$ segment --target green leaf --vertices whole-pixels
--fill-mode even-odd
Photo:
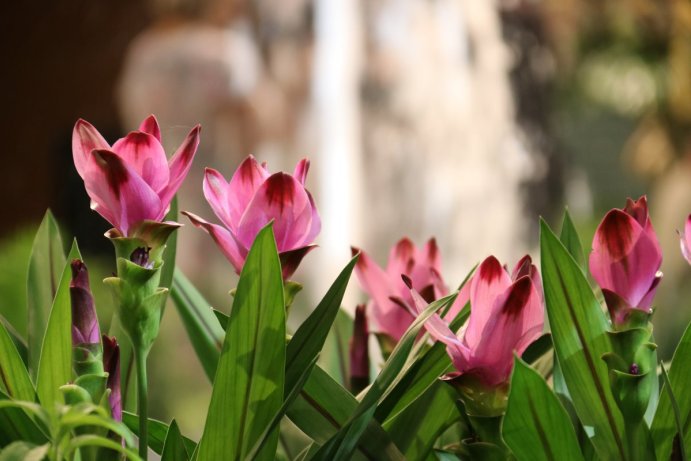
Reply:
[[[37,392],[40,402],[47,408],[53,410],[55,402],[63,403],[63,396],[59,388],[72,380],[72,350],[71,327],[71,308],[69,286],[71,278],[70,260],[82,259],[75,239],[60,278],[56,295],[52,306],[44,340],[42,345],[37,378]]]
[[[213,381],[220,355],[220,349],[225,334],[208,303],[182,272],[178,269],[174,274],[171,296],[181,318],[197,356],[209,380]]]
[[[29,368],[34,379],[38,371],[40,352],[54,298],[56,294],[65,262],[63,244],[57,223],[49,209],[45,215],[40,225],[33,243],[29,265],[27,283],[28,330]]]
[[[228,327],[216,374],[204,432],[198,448],[198,459],[230,459],[243,460],[260,437],[263,431],[283,402],[285,370],[285,310],[281,267],[270,223],[259,232],[244,264],[233,303]],[[272,443],[267,443],[258,459],[273,459],[276,453],[277,436]]]
[[[586,268],[583,248],[580,239],[567,208],[564,213],[561,231],[559,239],[565,248],[575,261],[581,268]]]
[[[0,409],[0,447],[8,444],[15,440],[22,440],[31,442],[37,444],[45,443],[48,439],[43,428],[39,427],[36,421],[27,414],[26,406],[10,405]],[[5,401],[13,403],[18,403],[2,392],[0,392],[0,402]],[[35,415],[32,411],[28,410],[28,414]],[[34,402],[22,402],[32,404]]]
[[[531,364],[540,358],[545,354],[550,351],[553,347],[552,338],[550,333],[545,333],[532,343],[526,348],[522,355],[522,360],[529,364]]]
[[[691,453],[691,375],[688,370],[691,362],[691,324],[690,322],[675,351],[668,373],[671,392],[675,396],[684,433],[678,438],[684,445],[686,453]],[[651,427],[651,435],[653,439],[658,459],[663,460],[670,459],[674,440],[677,430],[674,407],[669,390],[662,388],[657,409]]]
[[[287,415],[296,426],[318,444],[322,444],[335,435],[357,408],[358,400],[320,367],[315,367],[310,377],[299,396],[287,411]],[[363,458],[373,460],[383,459],[390,460],[401,460],[405,459],[380,425],[373,420],[369,424],[359,443],[355,459]]]
[[[173,231],[167,240],[163,256],[163,265],[161,269],[160,287],[170,288],[174,278],[176,256],[177,244],[177,237],[178,231]],[[164,221],[177,221],[178,217],[178,200],[176,195],[171,202],[170,209],[164,218]],[[160,314],[163,315],[163,308]]]
[[[556,353],[577,413],[584,426],[591,426],[594,430],[593,444],[601,459],[628,459],[624,444],[622,416],[612,396],[609,383],[607,366],[601,357],[611,350],[607,333],[607,322],[600,305],[594,295],[581,269],[543,220],[540,235],[542,275],[544,280],[545,300]]]
[[[0,461],[40,461],[44,459],[47,453],[49,448],[48,444],[38,446],[24,441],[17,441],[8,445],[8,446],[1,450],[0,457]]]
[[[28,368],[28,348],[26,342],[17,331],[13,326],[4,316],[0,315],[0,321],[7,331],[18,352],[23,364],[24,364],[25,368]]]
[[[430,304],[423,313],[418,316],[405,333],[397,345],[374,382],[370,387],[347,424],[318,451],[313,459],[322,460],[336,461],[350,459],[360,438],[374,415],[377,403],[381,401],[396,383],[400,373],[407,361],[418,334],[425,321],[438,310],[443,308],[457,296],[454,294],[441,299]]]
[[[503,422],[503,438],[518,460],[532,461],[547,460],[579,461],[583,460],[573,426],[566,411],[539,374],[532,369],[522,360],[516,357],[511,379],[511,386],[506,413]]]
[[[35,401],[35,392],[27,370],[11,337],[2,322],[0,322],[0,389],[13,399],[31,401]]]
[[[148,431],[148,441],[149,447],[156,453],[160,455],[163,453],[165,441],[169,430],[169,426],[163,422],[150,418],[147,425]],[[138,415],[128,412],[123,412],[123,422],[131,431],[137,435],[139,434],[139,419]],[[182,435],[182,439],[187,453],[193,453],[198,445],[194,441]]]
[[[418,398],[396,416],[388,420],[384,427],[390,435],[392,439],[405,455],[406,459],[414,460],[427,458],[435,442],[442,433],[460,418],[459,409],[455,403],[458,399],[456,392],[452,387],[445,383],[437,380]]]
[[[124,447],[119,443],[104,437],[96,435],[86,434],[88,435],[82,435],[71,438],[67,446],[67,452],[70,453],[80,448],[89,447],[98,447],[105,448],[119,452],[126,456],[127,459],[139,461],[140,459],[136,452],[133,451]]]
[[[177,424],[174,419],[170,425],[167,433],[163,450],[161,457],[161,461],[189,461],[189,455],[186,449],[184,441]]]

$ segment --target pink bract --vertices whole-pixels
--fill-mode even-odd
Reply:
[[[544,305],[540,277],[529,256],[522,258],[510,276],[495,257],[491,256],[482,262],[470,282],[470,295],[471,311],[467,327],[457,335],[452,332],[447,322],[436,314],[430,317],[425,325],[433,338],[445,344],[451,360],[458,371],[452,377],[472,376],[488,387],[493,388],[508,383],[513,364],[513,353],[521,355],[530,344],[542,334],[544,320]],[[426,302],[415,290],[411,290],[419,313],[426,307]]]
[[[662,275],[659,271],[662,261],[662,252],[648,213],[646,197],[644,196],[635,201],[629,198],[624,209],[611,209],[599,225],[594,236],[589,262],[590,272],[601,288],[614,323],[618,325],[625,321],[631,309],[636,309],[647,313],[651,311],[651,304]]]
[[[304,186],[310,162],[304,158],[298,163],[292,176],[282,172],[270,174],[265,165],[260,165],[251,154],[241,164],[229,182],[216,170],[207,167],[203,183],[204,194],[210,206],[223,225],[210,223],[192,213],[184,212],[194,224],[209,233],[239,274],[248,252],[259,230],[273,220],[273,229],[283,268],[283,278],[290,277],[306,254],[314,248],[313,242],[321,228],[321,222],[312,196]]]
[[[152,114],[142,122],[138,130],[130,133],[110,146],[90,123],[82,119],[78,120],[73,130],[72,147],[75,167],[83,180],[93,208],[124,235],[128,236],[142,221],[161,221],[169,209],[171,201],[188,173],[199,143],[200,125],[194,127],[169,161],[161,144],[160,127]]]
[[[689,264],[691,264],[691,214],[687,218],[683,232],[680,233],[680,243],[682,254]]]
[[[356,248],[352,248],[353,254],[361,253],[355,269],[360,284],[371,300],[367,308],[368,315],[374,324],[374,331],[388,336],[396,341],[400,339],[415,318],[415,305],[410,291],[400,276],[405,274],[411,281],[413,286],[428,303],[450,293],[440,274],[441,261],[435,238],[430,239],[422,249],[417,248],[409,238],[403,238],[391,249],[386,269],[382,269],[367,253]],[[468,301],[467,289],[460,294],[446,317],[453,318]]]

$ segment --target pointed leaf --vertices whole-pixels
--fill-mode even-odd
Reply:
[[[161,457],[161,461],[187,461],[190,459],[185,446],[184,440],[179,430],[177,423],[173,419],[167,433],[163,450]]]
[[[59,388],[72,380],[71,308],[69,286],[71,278],[71,268],[69,262],[74,259],[82,259],[75,239],[60,278],[56,295],[52,306],[44,340],[42,345],[37,378],[37,392],[40,401],[46,408],[53,409],[55,402],[63,402],[63,395]]]
[[[11,337],[2,322],[0,322],[0,389],[15,400],[35,401],[35,392],[27,370]]]
[[[607,324],[604,314],[581,269],[543,220],[540,239],[542,271],[547,311],[556,353],[577,413],[585,426],[591,426],[594,430],[593,444],[602,459],[628,459],[623,440],[623,418],[611,394],[607,368],[601,357],[611,349],[607,335]]]
[[[691,361],[691,324],[690,322],[675,352],[667,374],[669,379],[671,391],[675,398],[684,433],[678,438],[684,445],[686,453],[691,453],[691,391],[691,376],[689,372],[689,365]],[[675,435],[678,433],[673,402],[666,384],[661,392],[657,409],[651,427],[651,433],[656,449],[658,459],[670,459]]]
[[[177,236],[178,232],[173,231],[170,235],[167,240],[163,258],[164,263],[161,270],[160,287],[170,288],[172,283],[175,270],[175,266],[177,246]],[[178,217],[178,201],[176,195],[173,199],[170,205],[170,209],[164,218],[164,221],[177,221]],[[163,315],[163,310],[162,308],[161,315]]]
[[[27,283],[28,331],[29,367],[32,377],[37,376],[41,347],[48,322],[51,308],[65,263],[65,256],[62,241],[57,223],[49,209],[45,215],[34,240],[29,265]]]
[[[560,460],[583,461],[575,432],[568,415],[556,396],[549,388],[540,375],[529,367],[523,360],[516,358],[511,380],[511,387],[506,414],[504,418],[502,433],[505,441],[519,461]]]
[[[16,440],[20,440],[29,441],[36,444],[40,444],[45,443],[48,439],[43,430],[32,417],[30,417],[24,409],[17,407],[5,407],[0,410],[0,447],[8,444]],[[11,399],[5,394],[0,391],[0,401]]]
[[[561,242],[580,268],[586,268],[583,248],[580,239],[567,208],[564,213],[561,231],[559,238]]]
[[[272,228],[270,223],[259,232],[249,253],[241,274],[234,300],[229,323],[214,382],[204,433],[199,445],[198,459],[232,459],[243,460],[262,434],[264,429],[283,402],[285,363],[285,312],[281,268]],[[267,443],[258,459],[274,459],[277,445],[277,437],[273,443]]]
[[[156,453],[160,455],[163,453],[166,438],[169,430],[169,426],[160,421],[149,418],[147,426],[148,430],[148,441],[149,447]],[[128,412],[123,412],[123,422],[135,435],[139,435],[139,419],[138,415]],[[193,453],[197,445],[194,441],[186,437],[181,436],[187,453]]]

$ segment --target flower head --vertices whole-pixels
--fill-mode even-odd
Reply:
[[[161,144],[160,127],[152,114],[142,122],[138,130],[130,133],[110,146],[91,124],[81,119],[77,121],[73,131],[72,146],[75,167],[83,180],[93,208],[115,227],[123,235],[130,236],[137,226],[145,221],[161,221],[169,209],[171,201],[187,174],[199,143],[200,125],[195,126],[169,161]]]
[[[72,317],[72,342],[74,346],[85,345],[92,345],[100,343],[100,331],[92,294],[90,289],[88,271],[86,266],[82,260],[76,259],[71,262],[72,277],[70,284],[70,293]]]
[[[540,277],[529,256],[522,258],[511,274],[492,255],[482,262],[470,282],[470,295],[471,311],[467,327],[457,335],[451,331],[446,321],[436,314],[430,317],[425,325],[433,338],[447,345],[447,352],[458,372],[451,377],[471,377],[488,388],[495,388],[507,383],[512,369],[514,352],[520,355],[542,333],[544,321],[544,304]],[[421,312],[425,307],[425,301],[412,289],[417,309]]]
[[[296,269],[303,257],[314,247],[312,243],[321,229],[321,221],[312,197],[304,186],[310,162],[305,158],[298,162],[293,175],[282,172],[270,174],[265,164],[260,165],[251,154],[241,164],[229,182],[217,171],[210,168],[206,169],[203,185],[204,194],[210,206],[223,225],[212,224],[189,212],[184,212],[194,224],[209,233],[239,274],[248,252],[259,230],[273,220],[273,229],[283,269],[283,276],[286,280]]]
[[[395,341],[399,341],[414,319],[416,314],[415,305],[409,289],[401,279],[401,275],[405,275],[411,280],[413,288],[418,291],[426,302],[431,302],[448,294],[449,290],[440,276],[441,260],[435,238],[430,239],[422,249],[417,248],[409,238],[403,238],[391,249],[386,269],[382,269],[365,252],[353,247],[352,254],[361,253],[355,269],[361,287],[372,298],[367,308],[368,315],[374,324],[374,331],[388,336]],[[467,290],[464,290],[446,316],[452,319],[467,302]]]
[[[594,236],[589,262],[590,272],[601,288],[614,325],[619,325],[625,322],[632,310],[637,310],[649,313],[651,309],[651,304],[662,275],[659,271],[662,261],[662,252],[648,214],[646,197],[644,196],[635,201],[629,198],[624,209],[611,209],[599,225]]]

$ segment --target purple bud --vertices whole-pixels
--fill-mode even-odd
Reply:
[[[134,250],[130,256],[130,260],[136,264],[147,269],[153,269],[153,263],[149,259],[149,255],[151,248],[149,247],[139,247]]]
[[[370,365],[369,361],[368,344],[368,328],[367,319],[365,313],[365,305],[359,305],[356,309],[355,314],[353,334],[350,344],[350,382],[352,391],[358,392],[366,387],[369,383],[369,369]]]
[[[87,268],[83,261],[76,259],[71,262],[72,278],[70,284],[71,307],[72,313],[72,345],[89,344],[100,344],[100,332],[92,294],[90,290],[88,272]]]
[[[637,375],[640,374],[640,370],[638,364],[634,363],[632,363],[629,368],[629,373],[633,375]]]
[[[115,337],[110,338],[103,334],[103,360],[104,370],[109,373],[107,381],[107,386],[111,391],[109,398],[109,402],[113,418],[117,421],[122,421],[122,408],[121,397],[120,374],[120,351],[119,346]]]

